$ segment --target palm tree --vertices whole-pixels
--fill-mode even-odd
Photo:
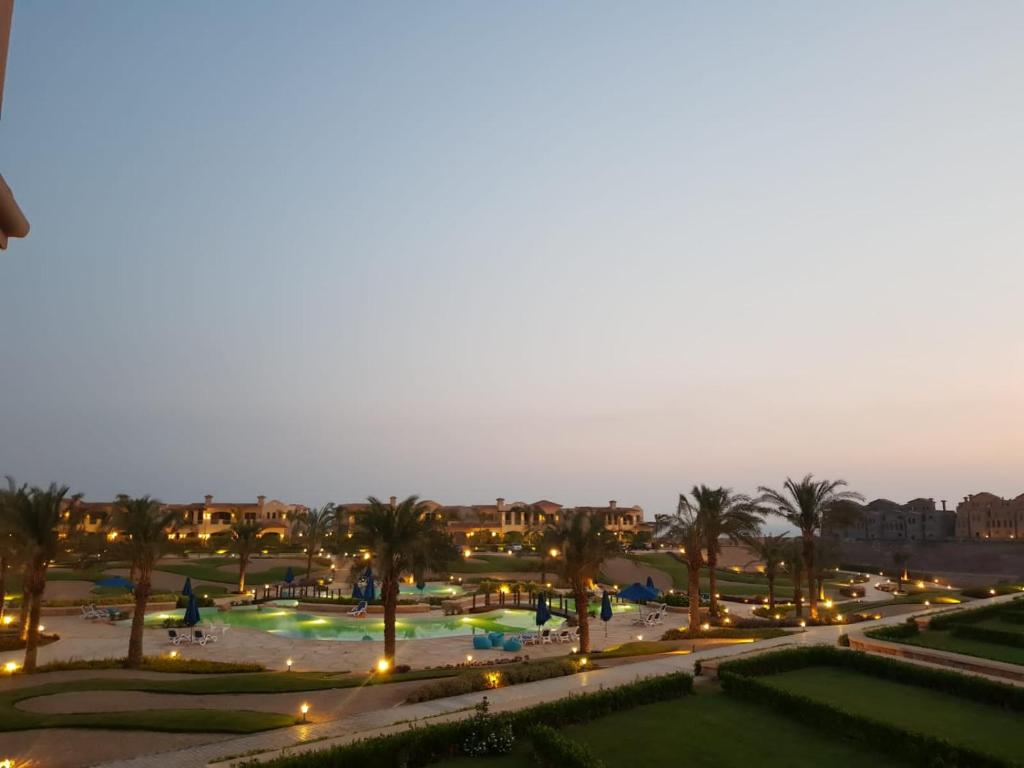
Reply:
[[[762,536],[749,538],[746,542],[748,547],[760,562],[764,564],[764,571],[768,584],[769,611],[775,612],[775,582],[780,569],[784,566],[788,555],[789,545],[791,541],[786,533],[774,535],[767,533]]]
[[[540,556],[541,566],[540,579],[542,583],[546,582],[547,570],[551,561],[558,557],[559,535],[557,529],[551,524],[543,522],[537,524],[532,524],[528,530],[525,538],[536,550]],[[529,511],[536,511],[539,516],[537,519],[543,520],[543,513],[533,505],[523,508],[524,512]]]
[[[5,612],[5,602],[7,573],[15,564],[19,563],[19,556],[20,550],[15,533],[11,525],[7,512],[7,505],[8,492],[0,488],[0,620],[2,620]]]
[[[789,539],[785,546],[785,569],[789,573],[793,586],[795,613],[798,618],[803,617],[803,595],[801,581],[804,570],[804,551],[802,539]]]
[[[458,557],[458,552],[446,530],[441,516],[433,513],[417,496],[411,496],[400,502],[386,503],[374,497],[368,497],[368,508],[356,514],[352,539],[354,546],[368,548],[380,583],[380,593],[384,609],[384,658],[389,666],[393,665],[396,647],[396,620],[399,585],[404,574],[411,573],[418,581],[429,571],[443,571],[451,561]]]
[[[41,604],[46,585],[47,570],[50,562],[56,555],[59,547],[59,536],[58,529],[61,518],[61,507],[68,492],[68,487],[51,484],[46,490],[36,487],[29,489],[25,486],[16,489],[12,480],[8,477],[10,489],[7,494],[6,515],[14,533],[25,553],[28,564],[25,574],[26,578],[24,597],[29,603],[26,620],[27,630],[23,627],[26,642],[23,668],[25,672],[33,672],[36,666]]]
[[[827,513],[838,525],[840,518],[847,514],[853,517],[852,501],[863,501],[863,496],[857,492],[838,490],[847,485],[845,480],[827,480],[815,481],[812,474],[807,474],[800,482],[787,478],[782,492],[763,486],[759,488],[760,494],[759,503],[773,507],[772,511],[785,519],[800,530],[802,540],[804,567],[807,575],[808,595],[811,618],[817,618],[817,594],[815,589],[814,546],[815,535],[821,528],[823,518]]]
[[[709,576],[710,600],[710,616],[718,617],[717,572],[717,558],[721,550],[721,538],[725,536],[731,543],[740,543],[748,540],[758,532],[763,521],[758,509],[750,497],[740,494],[734,494],[731,489],[724,488],[710,489],[703,486],[699,489],[703,520],[702,524]]]
[[[605,518],[603,514],[590,514],[579,512],[573,514],[562,514],[560,522],[552,528],[552,535],[561,556],[561,575],[569,585],[574,595],[580,640],[579,649],[582,654],[590,651],[588,586],[597,576],[604,562],[619,552],[619,546],[614,536],[605,531]]]
[[[131,571],[134,576],[134,605],[126,666],[130,668],[139,668],[143,660],[143,642],[146,606],[152,590],[151,580],[154,567],[162,553],[167,541],[166,529],[175,518],[175,512],[163,510],[160,502],[146,495],[138,498],[121,495],[115,500],[113,528],[124,535],[117,547],[125,554],[131,565]]]
[[[238,593],[245,593],[245,585],[246,573],[250,558],[259,546],[259,535],[262,529],[261,525],[256,521],[240,521],[233,524],[231,528],[232,546],[239,559],[239,572]]]
[[[326,537],[334,528],[337,515],[334,503],[328,503],[319,508],[313,508],[292,514],[291,518],[294,522],[298,535],[304,539],[306,550],[306,582],[310,580],[313,559],[321,548]]]
[[[703,523],[703,516],[700,512],[701,500],[707,487],[694,487],[692,491],[693,502],[684,494],[680,494],[675,514],[656,514],[655,519],[656,532],[665,535],[672,543],[682,546],[682,552],[688,568],[688,598],[689,630],[694,633],[700,625],[700,571],[706,564],[702,549],[706,539]]]

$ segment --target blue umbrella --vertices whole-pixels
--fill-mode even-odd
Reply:
[[[535,622],[537,626],[541,626],[547,622],[551,617],[546,598],[544,593],[538,593]]]
[[[634,602],[642,602],[654,600],[658,597],[657,593],[638,583],[635,583],[618,593],[618,597],[622,599]]]
[[[183,618],[184,623],[189,627],[192,628],[201,620],[198,603],[194,594],[190,594],[188,602]]]
[[[134,586],[132,582],[126,578],[121,576],[113,576],[98,580],[94,583],[97,587],[104,588],[133,590]]]
[[[368,602],[372,602],[376,597],[373,575],[371,569],[367,568],[365,575],[366,581],[366,585],[363,590],[363,596]]]
[[[613,615],[611,600],[608,592],[603,590],[600,613],[600,618],[605,626],[605,635],[607,638],[607,624],[611,619]]]
[[[284,578],[284,582],[288,584],[292,584],[295,579],[293,568],[289,566],[286,571]]]
[[[646,580],[646,587],[651,590],[657,594],[659,591],[654,582],[652,576],[649,575]]]
[[[358,581],[353,584],[352,598],[359,600],[363,600],[364,598],[362,590],[361,590]]]
[[[192,595],[193,591],[190,577],[187,577],[182,589],[181,592],[182,595],[187,597]]]
[[[425,589],[426,583],[424,580],[420,579],[416,584],[417,589],[421,592]]]

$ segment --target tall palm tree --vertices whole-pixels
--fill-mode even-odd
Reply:
[[[328,503],[319,508],[313,508],[292,514],[291,518],[294,522],[294,529],[304,541],[306,550],[306,582],[310,580],[313,560],[323,545],[325,538],[334,529],[337,515],[334,503]]]
[[[262,529],[261,525],[256,521],[240,521],[232,524],[231,531],[232,546],[239,559],[239,572],[238,593],[244,593],[247,568],[251,557],[259,547],[259,535]]]
[[[793,586],[795,613],[798,618],[803,617],[803,592],[801,584],[804,571],[804,551],[802,539],[789,539],[785,546],[785,569],[790,576]]]
[[[605,530],[605,515],[599,514],[577,513],[562,514],[558,524],[552,527],[552,535],[561,558],[561,575],[569,585],[574,595],[580,640],[579,648],[581,653],[588,653],[590,648],[588,587],[591,581],[596,578],[604,562],[618,553],[620,549],[615,537]]]
[[[719,616],[717,588],[717,559],[721,549],[721,541],[723,537],[734,543],[740,543],[748,540],[757,533],[763,520],[760,511],[749,496],[733,493],[731,489],[719,487],[713,490],[701,485],[699,496],[707,564],[709,573],[710,615],[715,617]]]
[[[774,535],[765,533],[763,536],[750,538],[746,543],[748,547],[760,562],[764,564],[764,571],[768,584],[769,611],[775,612],[775,583],[780,570],[786,562],[791,541],[786,533]]]
[[[429,571],[443,571],[451,561],[458,557],[458,552],[445,528],[441,515],[435,514],[416,496],[411,496],[400,502],[383,502],[374,497],[368,497],[368,508],[356,514],[352,540],[354,546],[368,548],[380,585],[380,593],[384,611],[384,659],[393,666],[396,648],[396,620],[399,586],[403,575],[410,573],[419,581]]]
[[[700,571],[706,564],[702,549],[706,540],[702,516],[700,509],[704,486],[699,488],[695,486],[692,491],[693,501],[684,494],[680,494],[676,510],[674,514],[656,514],[655,519],[655,530],[673,543],[682,547],[682,553],[688,568],[688,599],[689,631],[696,631],[700,624]]]
[[[58,528],[61,520],[61,506],[68,492],[68,487],[52,484],[46,489],[23,486],[17,489],[9,478],[10,489],[7,494],[6,513],[12,529],[25,553],[27,561],[25,595],[30,604],[26,619],[24,670],[31,673],[36,668],[41,604],[46,585],[47,570],[50,562],[57,554],[59,546]]]
[[[543,521],[543,512],[533,504],[523,508],[524,513],[531,512],[536,512],[539,517],[529,519],[539,519],[541,523],[532,523],[526,533],[524,538],[531,546],[535,548],[540,557],[540,582],[545,583],[549,565],[558,555],[551,552],[558,552],[559,536],[557,529],[552,525]]]
[[[117,548],[122,551],[131,564],[131,571],[134,575],[134,605],[126,666],[130,668],[139,668],[143,660],[143,643],[146,605],[152,590],[152,572],[166,545],[167,539],[166,529],[176,517],[175,512],[162,509],[161,503],[147,495],[135,498],[120,494],[115,501],[113,525],[123,536],[119,539]]]
[[[20,563],[19,556],[20,548],[7,511],[8,492],[0,487],[0,620],[3,619],[6,605],[5,600],[7,579],[7,575],[11,568]]]
[[[800,530],[803,549],[804,569],[807,575],[808,597],[811,618],[818,618],[817,593],[815,589],[814,545],[815,535],[821,528],[823,518],[827,513],[838,525],[841,517],[854,515],[852,501],[863,501],[864,497],[856,492],[839,490],[847,485],[845,480],[827,480],[815,481],[812,474],[807,474],[800,482],[787,477],[782,492],[763,486],[758,489],[761,494],[759,503],[770,506],[773,513],[781,516]]]

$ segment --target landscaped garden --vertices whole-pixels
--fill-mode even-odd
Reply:
[[[926,629],[920,629],[915,622],[872,630],[867,633],[869,637],[939,650],[979,657],[1013,664],[1024,665],[1024,599],[969,610],[955,611],[933,616]]]

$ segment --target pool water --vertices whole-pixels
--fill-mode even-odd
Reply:
[[[445,597],[462,595],[465,591],[461,584],[453,584],[449,582],[428,582],[421,591],[414,584],[400,583],[400,595],[412,597]]]
[[[208,620],[225,623],[230,626],[261,630],[276,635],[292,639],[335,640],[340,641],[383,640],[383,615],[371,614],[362,619],[341,615],[318,615],[275,607],[252,611],[238,611],[216,612],[210,609],[201,610],[203,623]],[[415,639],[463,636],[492,631],[515,633],[536,630],[533,611],[510,609],[499,609],[490,612],[463,616],[419,615],[399,615],[396,624],[396,634],[399,639]],[[148,614],[146,618],[147,624],[159,626],[165,618],[181,616],[182,610],[171,613]],[[562,623],[562,618],[554,617],[544,626],[552,629]]]

